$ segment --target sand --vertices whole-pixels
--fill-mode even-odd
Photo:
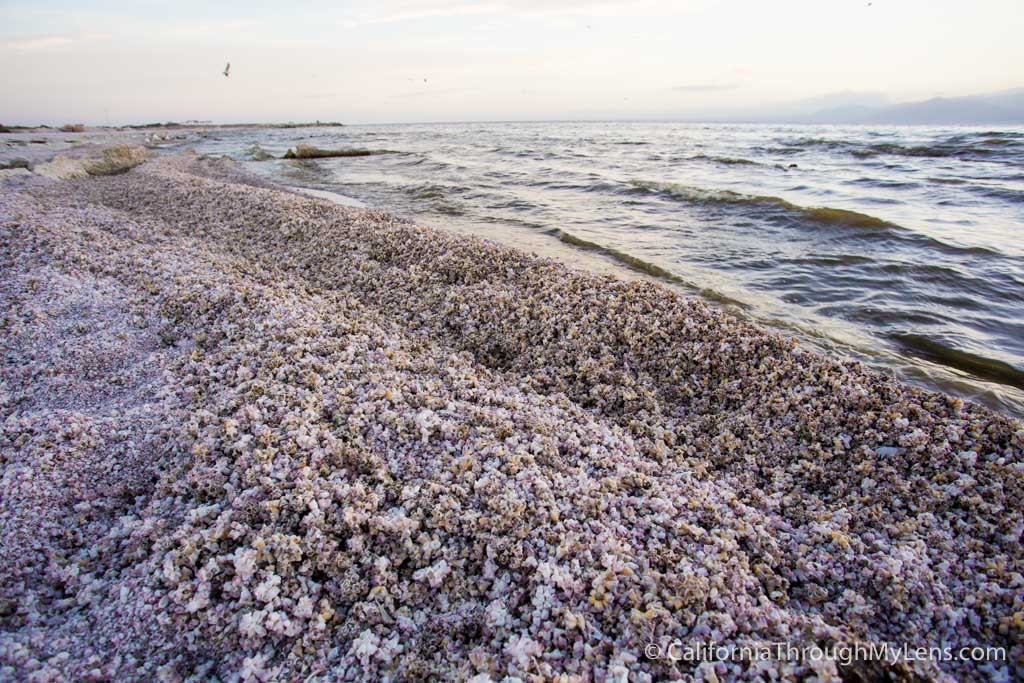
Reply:
[[[954,398],[902,385],[851,362],[827,358],[658,285],[597,276],[503,247],[283,190],[247,176],[231,162],[183,155],[153,159],[120,175],[58,181],[34,175],[0,178],[0,562],[0,678],[35,680],[590,680],[737,679],[868,680],[884,673],[907,680],[1008,679],[1024,672],[1023,427],[1020,422]],[[1003,661],[844,662],[791,656],[711,662],[673,661],[686,644],[762,647],[782,642],[795,646],[1002,647]]]

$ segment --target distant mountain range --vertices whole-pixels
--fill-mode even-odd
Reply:
[[[802,123],[914,124],[918,125],[993,124],[1024,124],[1024,87],[989,94],[949,98],[938,97],[922,101],[897,104],[880,103],[877,95],[864,96],[869,102],[857,101],[857,96],[850,94],[829,97],[843,99],[848,101],[808,111],[810,102],[802,103],[803,114],[796,111],[770,116],[775,121],[785,120]]]

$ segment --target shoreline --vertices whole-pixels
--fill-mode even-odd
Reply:
[[[1007,649],[1006,663],[904,662],[887,670],[909,680],[1019,673],[1024,661],[1020,615],[1024,425],[1008,416],[802,349],[795,343],[661,286],[587,274],[504,247],[278,189],[223,160],[180,155],[155,158],[120,176],[0,185],[5,349],[0,441],[4,455],[2,546],[9,575],[1,586],[0,670],[19,677],[47,669],[66,676],[151,677],[159,671],[297,679],[330,671],[343,680],[369,676],[555,676],[672,675],[671,664],[644,656],[644,646],[677,638],[736,645],[758,642],[999,645]],[[835,664],[776,660],[763,665],[783,676],[842,673]],[[699,667],[704,680],[754,673],[755,662]]]
[[[447,230],[481,237],[558,260],[574,268],[658,282],[701,299],[751,322],[772,329],[828,354],[844,355],[910,384],[950,394],[1020,418],[1024,415],[1023,375],[1005,346],[979,347],[968,338],[958,340],[954,328],[929,332],[924,328],[938,320],[922,313],[912,299],[901,310],[882,305],[880,312],[861,305],[823,317],[811,306],[806,310],[786,309],[786,296],[802,297],[796,284],[777,293],[730,281],[712,268],[676,268],[667,260],[621,243],[614,235],[592,236],[586,228],[578,231],[527,224],[494,230],[488,217],[468,222],[422,212],[402,203],[405,197],[375,198],[370,205],[398,211],[417,220],[442,223]],[[303,194],[340,189],[276,163],[254,164],[270,156],[255,144],[243,154],[216,135],[197,128],[186,133],[122,133],[100,138],[95,131],[39,139],[47,145],[28,144],[29,136],[0,136],[9,148],[13,143],[8,137],[22,138],[19,157],[4,158],[4,150],[0,148],[0,170],[10,161],[32,169],[55,156],[79,160],[99,153],[106,145],[117,142],[144,147],[159,154],[178,153],[190,147],[215,155],[228,153],[253,174]],[[725,194],[740,203],[764,200],[764,208],[771,209],[777,202],[806,213],[823,214],[828,221],[839,220],[832,209],[811,209],[785,203],[777,198]],[[921,324],[862,328],[849,321],[863,315],[891,321],[905,314]],[[72,169],[65,163],[47,172],[66,175]],[[359,205],[361,200],[338,195],[340,204]],[[0,176],[25,171],[0,171]],[[258,136],[261,131],[252,129],[249,134]],[[291,142],[274,153],[290,148]],[[855,301],[856,292],[846,292]]]

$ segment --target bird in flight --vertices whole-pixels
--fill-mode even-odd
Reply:
[[[229,77],[230,65],[231,67],[230,62],[228,62],[223,72],[224,77]]]

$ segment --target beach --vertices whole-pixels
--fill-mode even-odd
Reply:
[[[234,161],[186,152],[150,158],[122,173],[60,180],[26,172],[0,178],[0,454],[0,678],[15,680],[627,680],[877,680],[1010,680],[1024,672],[1024,424],[1008,415],[950,395],[905,384],[848,359],[835,358],[655,282],[595,274],[495,243],[300,194],[250,173]],[[949,649],[950,655],[879,661],[782,656],[692,661],[684,653],[703,644],[761,651],[781,642],[798,649],[874,646]]]
[[[1024,257],[1017,228],[1024,220],[1024,130],[1020,127],[849,126],[688,124],[640,121],[361,125],[327,129],[214,130],[194,142],[199,153],[231,156],[248,170],[275,183],[332,193],[430,225],[495,241],[593,271],[655,281],[830,354],[849,357],[923,388],[942,391],[1019,417],[1024,415]],[[338,158],[287,159],[305,145],[346,155]]]

